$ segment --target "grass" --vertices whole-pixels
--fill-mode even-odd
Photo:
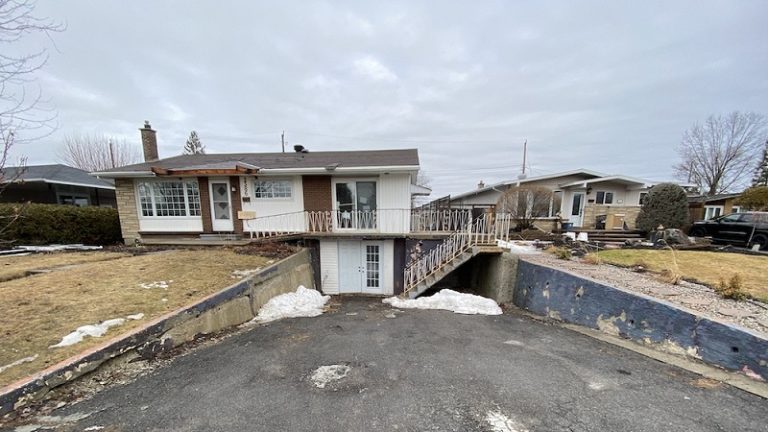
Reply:
[[[750,297],[768,303],[768,286],[765,282],[765,276],[768,269],[768,257],[704,251],[677,251],[673,252],[669,250],[648,250],[618,249],[600,252],[601,262],[627,267],[634,267],[641,264],[649,271],[661,274],[679,274],[686,280],[702,283],[714,288],[718,288],[723,280],[730,281],[737,275],[740,286]]]
[[[49,269],[86,263],[90,262],[103,261],[121,258],[130,256],[125,253],[101,252],[57,252],[48,254],[36,254],[21,256],[6,256],[0,257],[0,282],[11,280],[27,276],[32,271]]]
[[[137,327],[151,319],[194,302],[197,299],[217,291],[235,282],[231,274],[235,270],[253,269],[267,265],[269,260],[260,256],[239,254],[227,249],[206,249],[167,251],[135,256],[116,257],[107,252],[84,254],[85,263],[55,272],[35,275],[0,283],[0,368],[22,358],[39,355],[34,361],[8,368],[0,373],[0,387],[54,364],[117,335]],[[145,318],[137,321],[128,320],[121,326],[113,327],[101,338],[86,337],[82,342],[63,348],[49,348],[78,327],[142,312]],[[15,264],[19,269],[38,266],[33,258],[38,258],[47,265],[67,261],[70,266],[72,257],[63,257],[58,261],[46,256],[34,255]],[[138,284],[171,280],[168,288],[142,288]]]

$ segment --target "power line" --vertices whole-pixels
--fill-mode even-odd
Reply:
[[[361,137],[341,136],[307,131],[293,130],[294,133],[317,136],[330,137],[330,138],[345,139],[362,141],[398,142],[420,144],[420,143],[427,144],[448,144],[453,143],[460,144],[483,143],[509,143],[510,139],[498,140],[477,139],[467,140],[436,140],[432,139],[428,140],[415,140],[391,138],[381,138]]]

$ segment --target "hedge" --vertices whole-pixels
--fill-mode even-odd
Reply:
[[[108,245],[120,243],[122,239],[117,209],[102,207],[79,207],[68,205],[38,204],[0,204],[0,238],[5,242],[11,242],[16,245],[65,244],[80,243],[90,245]]]

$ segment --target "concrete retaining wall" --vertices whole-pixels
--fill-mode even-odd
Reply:
[[[201,335],[215,332],[250,321],[267,301],[277,295],[293,291],[300,285],[314,287],[309,250],[304,250],[266,268],[260,272],[203,299],[196,303],[153,320],[141,327],[51,367],[31,377],[0,389],[0,416],[40,399],[52,389],[96,369],[104,363],[119,356],[130,354],[150,358]]]
[[[514,303],[518,306],[540,315],[601,330],[607,333],[627,338],[674,353],[689,356],[731,370],[743,370],[745,367],[768,380],[768,340],[740,327],[708,319],[682,309],[667,302],[637,293],[626,291],[560,270],[520,259],[514,293]]]

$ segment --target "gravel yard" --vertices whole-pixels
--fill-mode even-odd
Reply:
[[[556,267],[603,282],[616,287],[649,295],[684,307],[715,319],[740,325],[768,337],[768,305],[753,300],[743,301],[736,301],[722,298],[707,286],[684,281],[677,285],[673,285],[659,280],[651,273],[638,273],[625,268],[606,264],[595,265],[582,262],[575,258],[571,260],[561,260],[549,254],[538,254],[526,255],[522,258],[530,262],[545,264]]]

